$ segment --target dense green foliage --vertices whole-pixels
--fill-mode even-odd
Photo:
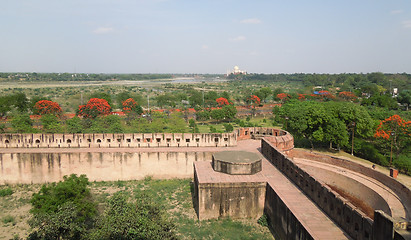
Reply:
[[[174,229],[175,227],[167,218],[163,209],[151,199],[147,195],[141,194],[134,201],[130,201],[129,197],[123,192],[117,192],[109,199],[104,213],[99,219],[95,227],[90,234],[89,239],[103,240],[116,239],[132,240],[135,239],[156,239],[160,240],[165,239],[177,239]]]
[[[31,235],[31,239],[80,239],[92,225],[93,219],[97,212],[96,204],[93,200],[88,186],[89,182],[85,175],[77,176],[73,174],[70,176],[64,176],[64,181],[57,183],[47,184],[43,185],[39,192],[34,194],[31,200],[32,207],[31,212],[33,215],[29,223],[35,230]]]
[[[13,194],[13,190],[9,187],[4,188],[0,189],[0,197],[8,196]]]
[[[366,108],[357,104],[348,102],[338,102],[332,101],[326,102],[290,100],[280,108],[274,108],[273,112],[276,116],[276,120],[283,123],[285,128],[294,135],[297,146],[308,147],[303,143],[308,141],[311,148],[318,147],[322,147],[336,145],[338,149],[342,148],[350,153],[353,147],[354,154],[381,165],[388,166],[391,155],[391,141],[393,142],[393,147],[394,157],[393,165],[405,173],[410,174],[411,160],[409,157],[411,142],[411,138],[409,134],[409,130],[399,130],[400,125],[403,129],[405,125],[395,122],[386,122],[392,124],[392,127],[387,126],[386,131],[392,131],[397,132],[393,141],[382,138],[375,138],[374,134],[380,121],[387,118],[392,111],[386,110],[380,108],[376,111],[371,112]],[[352,140],[354,136],[354,147]]]

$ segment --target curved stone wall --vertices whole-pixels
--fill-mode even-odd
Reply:
[[[401,183],[393,178],[380,172],[374,170],[370,168],[354,162],[344,159],[326,155],[314,153],[310,153],[303,151],[294,150],[291,155],[295,157],[304,157],[308,159],[317,161],[345,168],[355,172],[358,172],[364,175],[372,178],[382,183],[388,187],[398,195],[402,200],[402,202],[406,210],[407,216],[409,218],[411,218],[411,190]]]
[[[357,198],[362,201],[375,210],[381,210],[388,214],[388,215],[392,216],[392,212],[386,200],[373,190],[365,185],[349,177],[336,173],[332,171],[312,166],[302,164],[298,164],[311,175],[315,175],[317,178],[319,180],[330,186],[336,186],[343,190],[349,194]]]

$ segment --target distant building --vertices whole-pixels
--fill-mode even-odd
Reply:
[[[234,69],[231,71],[227,71],[227,76],[232,74],[235,75],[241,75],[239,74],[246,75],[247,73],[247,72],[243,70],[240,70],[238,66],[234,66]]]

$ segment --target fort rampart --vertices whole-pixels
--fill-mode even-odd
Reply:
[[[265,136],[281,136],[274,145],[280,148],[286,147],[289,148],[294,145],[289,143],[292,137],[289,133],[287,138],[285,132],[280,129],[253,127],[247,128],[239,128],[230,133],[137,133],[125,133],[103,134],[99,133],[77,134],[0,134],[0,148],[123,148],[168,147],[229,147],[237,145],[237,141],[247,139]]]
[[[389,216],[381,211],[376,211],[374,215],[374,221],[370,218],[359,209],[324,183],[311,176],[297,165],[288,157],[267,140],[263,139],[261,149],[264,156],[284,174],[291,180],[309,197],[332,219],[354,239],[395,239],[403,239],[399,233],[407,226],[402,225],[394,220]],[[272,208],[279,208],[272,205],[281,203],[266,198],[265,212],[269,218],[271,226],[277,231],[279,231],[279,235],[287,235],[283,228],[277,223],[282,222],[278,215],[273,213]],[[362,168],[363,166],[358,166],[352,163],[351,168],[362,171],[369,172],[370,176],[379,173],[371,173],[371,169]],[[402,189],[401,184],[394,180],[380,176],[381,180],[386,181],[394,181],[398,183],[388,183],[395,188]],[[332,164],[344,164],[342,159],[334,158]]]

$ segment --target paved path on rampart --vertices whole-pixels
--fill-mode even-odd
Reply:
[[[207,183],[222,182],[268,182],[273,189],[309,233],[316,239],[328,239],[332,240],[347,239],[351,238],[336,224],[311,200],[295,185],[275,167],[267,160],[264,157],[262,163],[262,171],[253,175],[230,175],[213,171],[210,162],[196,162],[196,169],[198,172],[199,182]],[[242,146],[242,150],[255,152],[259,152],[260,141],[247,141],[247,144]]]
[[[410,212],[410,209],[407,210],[406,206],[404,206],[399,196],[387,186],[380,182],[375,179],[354,171],[341,167],[317,161],[299,158],[293,158],[295,163],[315,178],[317,174],[316,169],[318,168],[322,169],[338,174],[348,177],[368,187],[373,190],[381,196],[388,204],[392,212],[392,217],[399,219],[409,219],[407,212]]]

